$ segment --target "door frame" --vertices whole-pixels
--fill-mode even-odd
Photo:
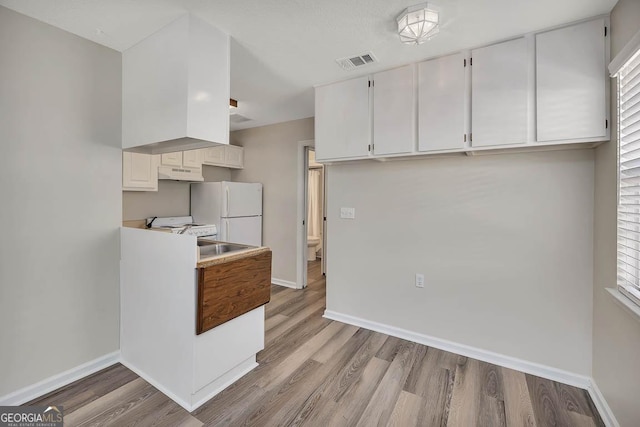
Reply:
[[[298,141],[297,184],[297,218],[296,227],[297,233],[296,276],[296,289],[304,289],[307,285],[307,206],[308,188],[308,170],[309,166],[308,153],[310,148],[315,149],[315,140]]]

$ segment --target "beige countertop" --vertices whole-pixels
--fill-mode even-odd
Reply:
[[[239,251],[213,256],[206,258],[201,259],[196,266],[198,268],[204,268],[236,260],[270,251],[270,247],[255,247]]]

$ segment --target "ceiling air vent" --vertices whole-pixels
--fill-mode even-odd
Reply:
[[[335,60],[344,70],[351,70],[358,67],[373,63],[378,62],[375,56],[370,52],[368,52],[363,54],[351,57],[343,58]]]
[[[231,122],[236,123],[241,123],[253,120],[251,119],[246,117],[236,113],[237,114],[230,114],[229,118]]]

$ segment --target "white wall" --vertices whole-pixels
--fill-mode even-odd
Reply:
[[[161,217],[174,216],[188,216],[190,213],[190,184],[186,182],[167,180],[159,180],[158,192],[148,192],[122,191],[123,207],[122,217],[124,221],[131,220],[138,220],[155,216]],[[203,168],[203,176],[206,181],[229,181],[231,177],[230,169],[220,167],[205,165]]]
[[[387,162],[362,162],[328,167],[327,310],[338,312],[584,375],[591,374],[594,153],[591,149],[554,152]],[[339,207],[355,207],[356,220],[339,219]],[[414,287],[414,273],[424,273],[426,281],[425,289]]]
[[[0,248],[0,396],[34,383],[119,349],[119,229],[121,218],[121,57],[118,53],[0,6],[0,137],[3,161],[0,170],[0,223],[4,225]]]
[[[604,288],[616,286],[616,226],[617,182],[617,143],[615,137],[611,143],[602,145],[596,150],[595,165],[595,197],[594,320],[593,377],[612,409],[619,423],[623,426],[638,426],[640,418],[640,406],[637,402],[637,398],[640,394],[640,370],[637,365],[640,358],[640,322],[617,305]],[[633,35],[640,30],[640,0],[620,0],[611,13],[611,48],[612,58],[619,52]],[[612,135],[616,135],[616,100],[614,95],[611,106],[612,116]],[[612,94],[616,93],[615,80],[612,79]]]
[[[296,241],[297,205],[298,142],[314,139],[314,122],[312,117],[278,124],[232,132],[231,137],[233,144],[244,146],[244,170],[231,171],[232,180],[243,182],[259,182],[263,184],[263,244],[270,247],[273,253],[272,268],[272,276],[277,279],[296,283],[296,260],[297,252]]]

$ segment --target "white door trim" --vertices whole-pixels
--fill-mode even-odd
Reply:
[[[307,147],[315,148],[315,140],[298,141],[297,188],[297,243],[296,266],[296,287],[299,289],[306,287],[306,275],[307,264],[306,260],[307,248],[306,201],[306,193],[305,188],[307,181],[307,175],[305,172],[308,168],[308,160]]]

